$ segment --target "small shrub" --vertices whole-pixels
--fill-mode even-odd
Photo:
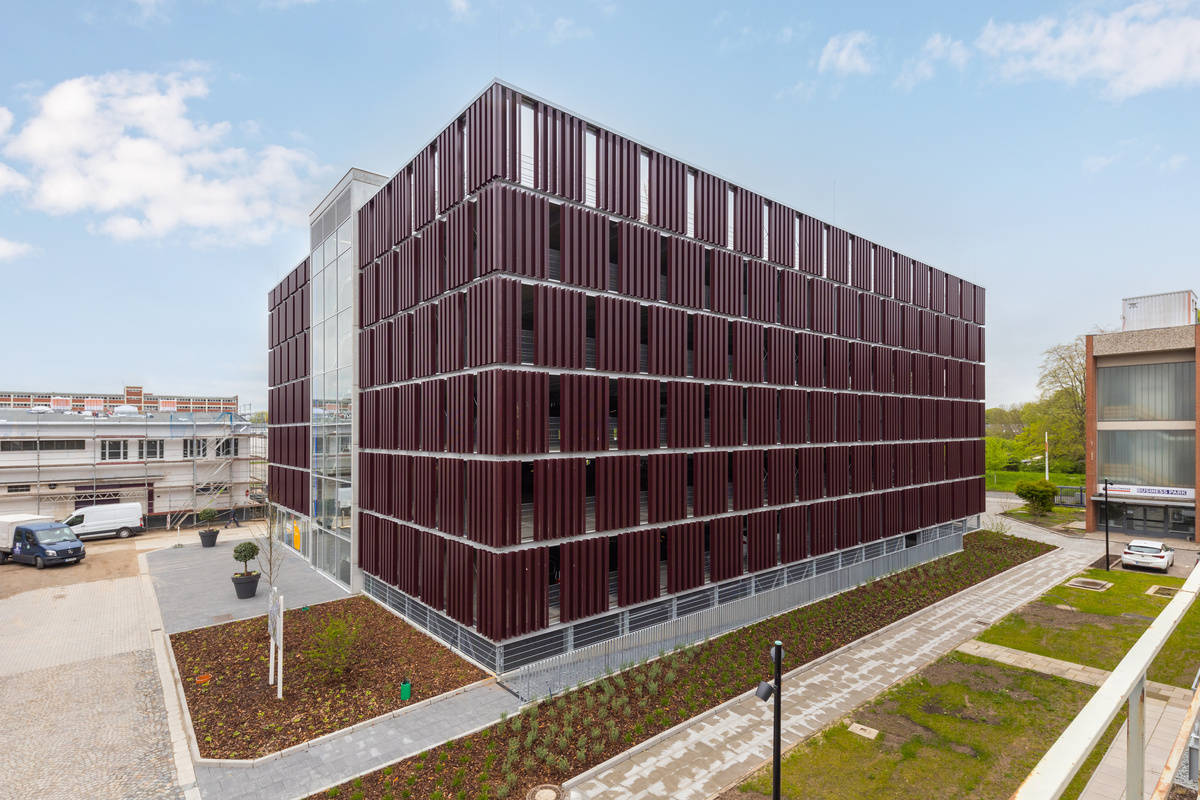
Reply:
[[[324,627],[317,631],[310,640],[310,647],[303,653],[317,671],[323,674],[327,680],[341,679],[350,668],[359,634],[357,627],[340,617],[334,617],[327,622]]]
[[[1057,487],[1045,479],[1033,481],[1019,481],[1014,488],[1015,494],[1024,501],[1030,512],[1036,516],[1040,516],[1051,511],[1057,494]]]

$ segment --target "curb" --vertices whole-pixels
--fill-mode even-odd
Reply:
[[[749,690],[701,714],[680,723],[564,782],[564,788],[577,789],[579,785],[595,778],[600,774],[628,760],[683,730],[717,715],[732,706],[752,696],[755,690]],[[883,635],[911,619],[955,598],[964,591],[985,586],[1004,577],[1012,569],[1037,562],[1063,550],[1062,546],[1054,549],[1002,572],[924,607],[873,632],[793,669],[783,675],[784,679],[791,679],[818,666],[850,649]],[[716,794],[726,791],[731,785],[720,788]]]
[[[260,765],[295,753],[304,751],[330,740],[351,734],[391,719],[397,718],[434,703],[495,682],[496,678],[492,677],[434,696],[386,713],[322,735],[318,737],[254,759],[222,759],[198,756],[198,751],[193,752],[193,759],[197,765],[209,767],[244,769],[252,769]],[[194,748],[196,744],[189,714],[188,722],[189,742]]]

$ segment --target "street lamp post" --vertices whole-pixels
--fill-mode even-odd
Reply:
[[[1108,498],[1109,494],[1109,486],[1111,482],[1108,478],[1104,478],[1104,502],[1105,524],[1105,541],[1106,545],[1105,570],[1110,572],[1109,537],[1109,521],[1110,519]]]
[[[755,694],[765,702],[774,697],[772,800],[781,800],[781,736],[782,694],[781,687],[783,648],[781,641],[776,640],[771,650],[774,670],[774,684],[762,680]]]

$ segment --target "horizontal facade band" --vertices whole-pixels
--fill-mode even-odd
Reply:
[[[779,511],[795,507],[809,507],[826,502],[860,498],[900,491],[933,487],[951,486],[970,481],[983,481],[984,477],[980,475],[961,478],[907,485],[773,505],[767,505],[706,515],[693,516],[602,531],[592,531],[576,536],[527,541],[507,546],[493,546],[475,540],[466,535],[458,535],[385,514],[359,506],[354,509],[360,514],[368,514],[382,520],[404,526],[448,540],[468,545],[474,549],[498,554],[540,549],[568,543],[609,538],[626,534],[660,530],[690,523],[702,523],[731,518],[739,518],[762,512]],[[917,525],[910,529],[901,529],[898,534],[919,530],[926,526]]]

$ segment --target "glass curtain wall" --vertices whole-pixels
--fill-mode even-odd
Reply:
[[[350,192],[348,188],[313,227],[314,248],[311,256],[312,340],[312,527],[309,554],[315,566],[345,584],[349,584],[351,568],[351,411],[354,316],[354,287],[355,273],[352,251],[353,227]]]
[[[1099,476],[1121,484],[1169,487],[1195,487],[1195,431],[1115,430],[1100,430],[1098,434]]]
[[[1195,419],[1195,365],[1192,361],[1115,367],[1102,367],[1098,369],[1098,413],[1100,421],[1189,420]]]

